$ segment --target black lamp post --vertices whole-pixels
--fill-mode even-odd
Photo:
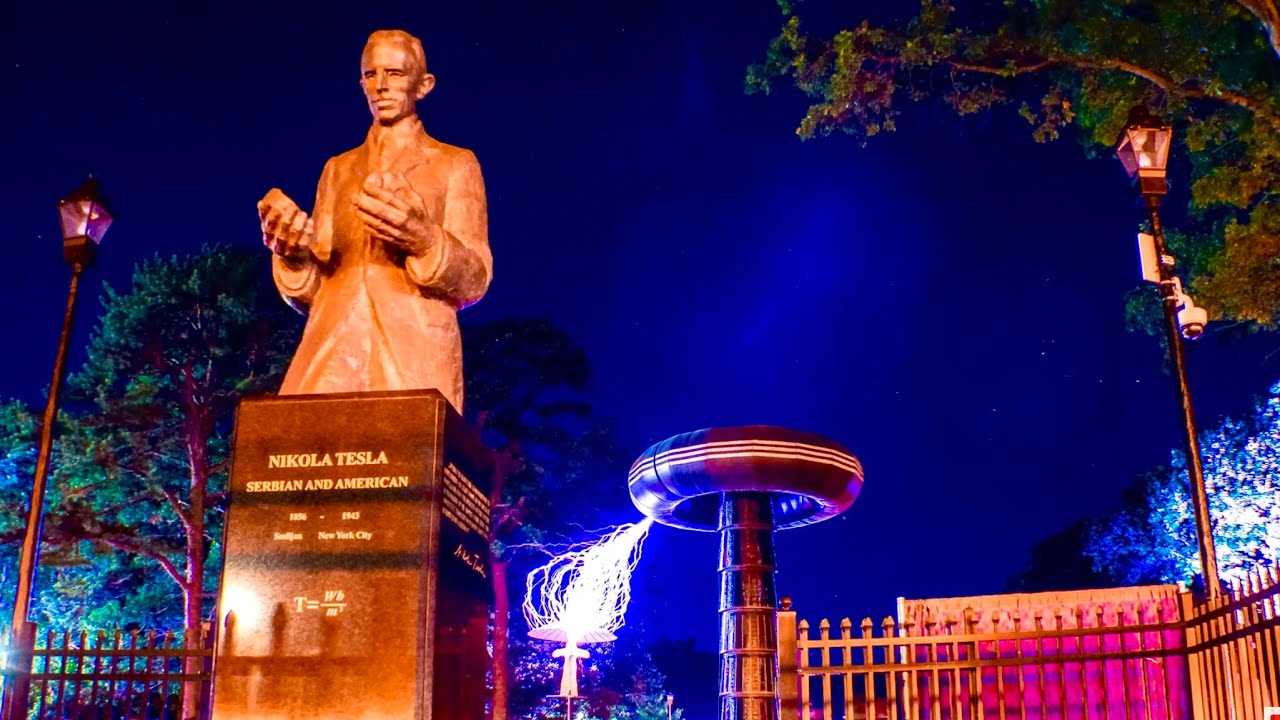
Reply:
[[[43,506],[50,461],[53,430],[76,303],[79,280],[83,270],[93,264],[98,247],[113,218],[102,197],[95,181],[91,176],[81,187],[58,203],[62,231],[64,259],[73,269],[50,388],[42,423],[30,506],[22,548],[12,625],[17,647],[21,650],[18,661],[26,663],[7,685],[4,701],[4,712],[0,717],[12,719],[26,717],[27,675],[35,629],[27,622],[38,560],[43,520]]]
[[[1151,236],[1139,236],[1144,278],[1158,284],[1166,322],[1166,333],[1185,426],[1192,502],[1202,574],[1209,597],[1217,596],[1220,591],[1218,567],[1202,467],[1198,435],[1188,383],[1183,339],[1195,339],[1202,334],[1207,315],[1182,291],[1181,280],[1173,274],[1175,260],[1167,250],[1158,211],[1161,200],[1167,191],[1166,169],[1173,129],[1140,107],[1131,111],[1126,128],[1121,133],[1117,146],[1117,155],[1130,175],[1137,178],[1151,224]]]

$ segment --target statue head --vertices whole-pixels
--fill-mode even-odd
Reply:
[[[426,57],[421,43],[418,38],[402,30],[378,30],[369,36],[361,57],[361,85],[376,124],[389,126],[415,115],[415,104],[431,91],[435,83],[434,76],[427,72]]]

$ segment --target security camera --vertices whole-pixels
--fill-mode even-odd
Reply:
[[[1185,339],[1194,340],[1203,335],[1208,318],[1206,310],[1193,305],[1188,297],[1187,301],[1182,309],[1178,311],[1177,316],[1178,325],[1182,335]]]
[[[1185,339],[1194,340],[1203,335],[1205,327],[1208,321],[1207,311],[1196,306],[1191,297],[1184,292],[1180,277],[1174,276],[1167,281],[1171,285],[1168,289],[1176,299],[1178,311],[1176,317],[1181,334]]]

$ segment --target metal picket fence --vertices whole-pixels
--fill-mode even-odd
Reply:
[[[856,625],[847,617],[836,625],[824,618],[814,626],[798,617],[787,600],[778,614],[780,697],[783,720],[1266,720],[1279,716],[1266,713],[1280,704],[1280,568],[1270,566],[1225,589],[1221,596],[1198,602],[1187,591],[1153,602],[1109,602],[1083,607],[986,612],[981,627],[973,611],[929,621],[866,618]]]
[[[28,703],[25,718],[32,720],[95,719],[112,720],[173,720],[206,717],[213,650],[207,625],[198,632],[119,631],[36,631],[27,643],[20,642],[8,628],[0,629],[0,672],[6,692],[19,692],[25,684]]]

